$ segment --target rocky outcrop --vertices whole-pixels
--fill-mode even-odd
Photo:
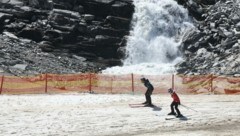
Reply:
[[[240,71],[240,7],[237,1],[231,0],[225,1],[220,1],[213,5],[208,6],[207,10],[202,15],[205,19],[202,21],[196,21],[196,29],[192,29],[185,33],[183,40],[183,43],[181,47],[186,60],[182,63],[178,65],[178,72],[186,74],[207,74],[214,73],[212,74],[231,75],[238,75],[239,77]]]
[[[130,24],[134,8],[131,0],[66,0],[55,0],[51,1],[47,0],[0,0],[0,34],[2,34],[9,37],[11,35],[19,40],[24,39],[28,39],[33,42],[31,46],[37,46],[42,52],[46,52],[53,55],[66,57],[66,54],[71,54],[82,57],[87,62],[92,62],[99,66],[99,69],[111,66],[120,65],[121,61],[120,60],[122,56],[118,55],[118,51],[120,47],[125,46],[121,41],[129,34]],[[1,67],[8,67],[8,63],[0,63]],[[17,43],[15,44],[20,46],[22,45]],[[8,31],[8,34],[4,33]]]

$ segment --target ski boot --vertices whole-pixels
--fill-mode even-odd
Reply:
[[[176,115],[176,113],[175,112],[172,112],[168,113],[168,115]]]
[[[152,104],[147,104],[143,107],[154,107],[154,105]]]
[[[175,117],[180,118],[184,116],[181,114],[179,114]]]

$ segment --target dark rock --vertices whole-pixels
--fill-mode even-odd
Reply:
[[[131,17],[132,14],[128,14],[131,13],[135,12],[132,10],[134,10],[133,5],[123,1],[117,1],[112,5],[111,6],[111,15],[116,16],[124,17],[128,18],[132,18]]]
[[[120,30],[106,27],[99,26],[88,28],[90,29],[89,32],[90,33],[94,35],[103,35],[112,36],[119,37],[123,37],[123,36],[128,34],[128,32],[124,30]]]
[[[119,44],[120,47],[125,47],[127,44],[128,36],[124,36]]]
[[[30,39],[37,42],[41,41],[43,36],[43,33],[41,29],[33,28],[24,28],[24,29],[20,31],[17,35],[17,36],[25,38]]]
[[[237,44],[237,40],[236,39],[228,38],[224,41],[222,41],[221,46],[226,49],[232,48],[232,47],[236,42]]]
[[[80,5],[75,5],[73,9],[75,12],[84,13],[84,7]]]
[[[120,42],[122,40],[120,38],[107,36],[105,35],[97,35],[95,38],[95,44],[97,45],[101,45],[103,47],[107,47],[112,46],[113,48],[113,45]]]
[[[119,66],[123,65],[122,64],[122,61],[118,59],[104,59],[96,61],[99,63],[107,64],[108,67]]]
[[[80,19],[81,17],[79,13],[77,12],[66,10],[57,9],[53,9],[53,12],[56,13],[61,14],[67,17],[76,19]]]
[[[205,34],[204,33],[199,31],[195,29],[190,29],[189,31],[188,29],[188,33],[187,31],[183,37],[182,42],[183,40],[183,43],[189,44],[194,43],[204,36]]]
[[[21,22],[17,23],[19,22],[14,22],[8,25],[5,25],[4,28],[5,29],[10,32],[17,32],[21,31],[25,26],[26,28],[26,23]]]
[[[117,50],[117,55],[119,59],[125,59],[126,57],[126,47],[119,47]]]
[[[189,12],[195,19],[199,20],[203,20],[206,19],[202,16],[204,13],[202,7],[192,0],[191,0],[185,4],[187,7],[189,11]]]
[[[95,16],[90,14],[87,14],[83,15],[84,19],[88,22],[93,21],[95,17]]]
[[[109,1],[103,0],[105,1],[99,1],[94,0],[90,1],[87,1],[82,4],[83,7],[84,5],[84,11],[87,13],[93,14],[94,15],[102,17],[107,17],[105,16],[109,15],[110,11],[110,3],[114,0]]]
[[[44,9],[48,9],[49,10],[53,8],[53,3],[52,3],[47,0],[28,0],[29,7],[30,6],[36,8]]]
[[[0,11],[0,33],[1,33],[3,29],[5,24],[5,20],[7,19],[11,19],[13,16],[13,15],[5,13],[1,13]]]
[[[128,30],[130,25],[130,21],[131,23],[130,19],[126,18],[111,16],[107,16],[105,20],[106,25],[107,24],[109,24],[114,28],[123,29],[127,29]]]
[[[53,52],[54,48],[53,46],[46,44],[43,44],[39,45],[39,48],[44,52]]]

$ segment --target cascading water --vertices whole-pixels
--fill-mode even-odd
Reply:
[[[120,74],[134,73],[139,74],[159,74],[172,73],[174,70],[174,65],[180,61],[181,59],[178,49],[178,47],[181,43],[181,36],[184,31],[189,27],[193,27],[190,22],[188,16],[188,12],[182,6],[178,5],[176,1],[172,0],[134,0],[135,10],[132,21],[133,30],[130,33],[130,37],[129,35],[126,48],[127,58],[123,62],[124,65],[121,67],[113,67],[102,71],[103,73]]]

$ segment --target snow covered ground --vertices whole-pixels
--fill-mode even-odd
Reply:
[[[185,120],[174,119],[172,120],[165,120],[170,109],[169,105],[171,101],[170,95],[164,94],[156,94],[152,96],[153,103],[155,103],[157,107],[153,108],[148,107],[134,108],[130,108],[128,104],[131,103],[142,103],[145,99],[143,95],[121,94],[110,95],[104,94],[58,94],[54,95],[4,95],[0,96],[0,136],[86,136],[144,136],[175,135],[205,135],[239,135],[240,131],[240,95],[183,95],[179,94],[183,104],[195,110],[187,109],[181,106],[179,107],[181,112],[186,116]]]

